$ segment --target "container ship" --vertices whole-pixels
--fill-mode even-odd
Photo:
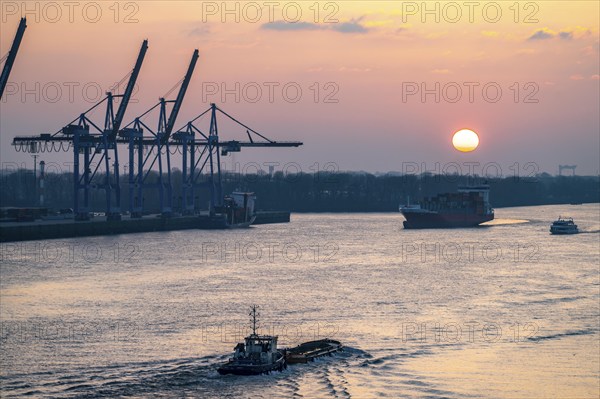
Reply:
[[[403,224],[405,229],[434,228],[445,228],[472,227],[494,219],[494,212],[489,203],[489,186],[488,184],[473,186],[459,186],[457,192],[439,194],[434,197],[422,199],[419,204],[411,205],[409,204],[400,206],[400,211],[406,220]]]

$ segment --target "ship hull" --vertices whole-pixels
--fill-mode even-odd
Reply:
[[[421,212],[420,212],[401,212],[406,219],[404,223],[404,228],[409,229],[440,228],[456,228],[473,227],[485,222],[490,221],[494,219],[494,214],[456,213]]]
[[[235,375],[257,375],[270,373],[272,371],[283,371],[286,367],[286,363],[285,358],[281,352],[276,361],[272,363],[260,364],[254,364],[232,360],[226,363],[217,369],[218,373],[222,375],[232,374]]]
[[[550,229],[550,233],[554,235],[561,235],[578,234],[579,232],[577,226],[568,228],[558,227],[552,226]]]
[[[199,217],[200,221],[199,226],[206,229],[227,229],[246,228],[250,227],[257,217],[255,216],[250,217],[249,220],[231,223],[226,217],[225,215],[217,215],[213,216],[203,216]]]
[[[578,231],[551,231],[551,234],[554,235],[568,235],[577,234],[580,232]]]

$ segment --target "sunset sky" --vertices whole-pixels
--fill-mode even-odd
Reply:
[[[427,2],[428,14],[424,13],[422,2],[379,1],[359,2],[227,2],[227,11],[222,2],[120,2],[80,2],[71,10],[62,2],[53,3],[1,1],[0,57],[9,51],[20,17],[26,13],[28,26],[0,108],[0,155],[2,163],[18,162],[32,168],[32,157],[15,151],[11,144],[13,136],[55,132],[93,104],[97,86],[104,91],[131,71],[142,40],[149,39],[149,49],[138,80],[139,88],[125,118],[125,124],[151,106],[182,78],[194,49],[199,49],[200,56],[176,129],[214,103],[273,140],[302,140],[305,146],[295,149],[246,149],[235,157],[235,162],[296,162],[309,173],[314,164],[334,163],[340,170],[401,171],[411,162],[436,173],[450,162],[464,163],[499,164],[503,175],[514,175],[514,164],[523,176],[534,170],[523,166],[531,162],[539,172],[557,173],[559,164],[577,164],[577,174],[599,174],[599,5],[595,1],[481,2],[470,8],[463,2]],[[479,133],[480,147],[472,153],[460,153],[451,146],[452,133],[466,127]],[[42,154],[39,159],[59,163],[72,161],[70,153]],[[223,139],[245,139],[244,130],[228,130],[225,123],[220,132]],[[231,93],[221,98],[223,84],[233,92],[239,81],[239,103]],[[262,97],[256,101],[256,87],[262,87]],[[102,124],[103,113],[98,111],[94,119]],[[273,89],[273,102],[269,101],[269,84]],[[294,103],[298,86],[303,92]],[[423,99],[421,88],[431,90]],[[456,88],[462,88],[462,97],[458,98]],[[157,124],[156,114],[148,123]],[[206,92],[217,87],[220,93]]]

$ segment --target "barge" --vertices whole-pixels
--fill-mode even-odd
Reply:
[[[343,346],[339,341],[326,338],[324,339],[306,342],[290,349],[285,350],[286,358],[286,362],[289,364],[302,363],[306,363],[322,356],[331,355],[336,352],[342,350]]]

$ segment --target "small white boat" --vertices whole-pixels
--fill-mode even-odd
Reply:
[[[579,233],[578,226],[574,222],[572,218],[564,218],[559,216],[558,220],[554,221],[550,228],[550,233],[559,235],[562,234],[575,234]]]

